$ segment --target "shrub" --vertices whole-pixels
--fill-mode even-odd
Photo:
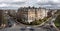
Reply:
[[[55,21],[56,22],[54,22],[57,27],[60,27],[60,15],[58,15],[58,16]]]

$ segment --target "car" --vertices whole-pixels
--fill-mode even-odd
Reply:
[[[28,27],[25,28],[32,28],[28,26]]]

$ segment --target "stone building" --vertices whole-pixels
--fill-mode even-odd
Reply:
[[[3,12],[4,11],[0,10],[0,27],[2,23],[2,16]]]
[[[1,10],[0,8],[0,14],[1,12],[0,17],[0,25],[1,27],[5,27],[7,24],[7,10]]]
[[[49,9],[48,14],[47,12],[47,17],[50,17],[55,14],[56,11],[57,13],[57,9]]]
[[[16,16],[17,10],[7,10],[9,16],[14,17]]]
[[[10,15],[14,17],[15,16],[16,18],[16,12],[17,14],[16,10],[1,10],[0,8],[0,26],[4,27],[8,25],[8,20]]]
[[[29,22],[29,23],[36,20],[43,19],[45,17],[47,17],[47,13],[49,10],[44,8],[40,8],[39,6],[39,8],[31,7],[25,7],[23,8],[19,8],[17,13],[17,17],[23,21],[25,22]]]

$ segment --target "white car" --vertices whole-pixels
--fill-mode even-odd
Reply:
[[[25,28],[32,28],[28,26],[28,27]]]

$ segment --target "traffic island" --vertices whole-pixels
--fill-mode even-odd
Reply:
[[[29,23],[30,22],[25,22],[20,19],[21,20],[17,19],[18,22],[22,24],[31,26],[32,24],[32,26],[37,25],[39,25],[44,22],[48,19],[48,17],[44,17],[43,19],[36,20]]]

